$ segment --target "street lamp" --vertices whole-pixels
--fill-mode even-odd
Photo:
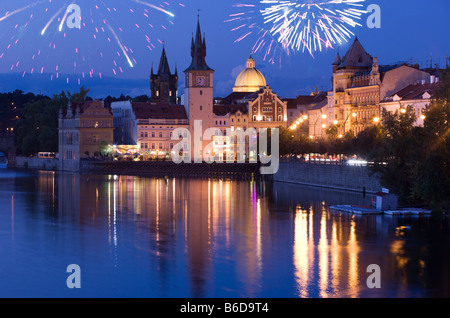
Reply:
[[[345,132],[346,128],[346,123],[350,117],[351,116],[354,118],[358,115],[354,112],[350,113],[349,114],[344,122],[344,135],[346,131]]]
[[[374,120],[374,123],[378,124],[380,122],[380,118],[378,117],[374,117],[373,122]]]

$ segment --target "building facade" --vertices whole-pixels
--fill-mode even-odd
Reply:
[[[95,154],[101,151],[101,145],[113,145],[113,132],[114,128],[113,115],[110,109],[104,107],[104,102],[96,100],[90,101],[73,103],[69,102],[67,110],[60,110],[58,127],[59,133],[59,158],[61,161],[60,169],[66,171],[77,171],[79,168],[79,163],[82,158],[91,157]]]
[[[332,89],[328,94],[329,101],[326,113],[326,127],[334,125],[338,128],[338,132],[341,136],[350,131],[356,134],[363,130],[369,125],[380,120],[380,102],[386,98],[406,87],[424,81],[429,82],[431,74],[414,65],[405,63],[396,65],[379,65],[378,60],[367,53],[357,38],[342,59],[338,53],[333,63],[332,82]],[[316,131],[311,131],[314,136]]]
[[[409,107],[413,110],[416,120],[414,126],[423,126],[426,115],[425,114],[426,111],[431,104],[432,98],[437,90],[441,87],[441,83],[438,78],[432,76],[430,82],[431,83],[425,83],[410,85],[390,96],[386,96],[380,104],[380,109],[388,111],[392,113],[399,112],[404,114]]]

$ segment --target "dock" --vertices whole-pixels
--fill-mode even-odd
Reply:
[[[414,215],[419,216],[426,215],[430,215],[432,211],[418,208],[404,208],[395,210],[391,210],[381,211],[376,209],[369,206],[340,205],[334,205],[330,207],[330,211],[341,212],[360,215],[378,215],[382,214],[395,216],[398,215]]]
[[[370,207],[347,205],[337,205],[333,206],[329,206],[331,211],[343,212],[352,214],[365,215],[376,215],[384,213],[382,212]]]

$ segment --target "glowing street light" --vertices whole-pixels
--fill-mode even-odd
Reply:
[[[374,117],[373,121],[375,122],[373,123],[379,123],[380,122],[380,118],[378,117]]]
[[[349,114],[344,122],[344,135],[346,131],[346,123],[350,117],[351,115],[354,119],[355,118],[357,117],[357,113],[355,112],[353,112]]]
[[[406,113],[406,109],[405,108],[401,108],[400,111],[403,115],[404,114]]]

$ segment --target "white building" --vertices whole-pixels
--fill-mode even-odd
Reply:
[[[412,107],[416,117],[415,126],[423,126],[425,117],[424,112],[431,103],[431,100],[435,92],[441,85],[438,78],[432,76],[430,83],[425,83],[421,82],[420,84],[410,85],[394,94],[385,98],[380,104],[380,108],[383,109],[383,108],[392,113],[399,112],[405,112],[407,108]]]

